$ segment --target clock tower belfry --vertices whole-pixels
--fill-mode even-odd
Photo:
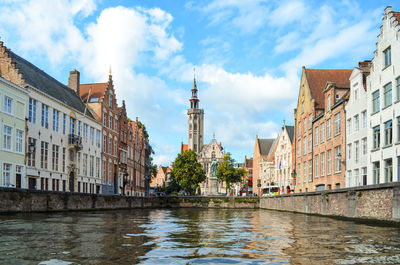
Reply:
[[[204,124],[204,110],[199,108],[199,100],[197,96],[197,87],[195,78],[194,78],[192,90],[192,96],[190,100],[190,108],[187,112],[188,116],[188,149],[192,149],[198,154],[200,153],[203,146]]]

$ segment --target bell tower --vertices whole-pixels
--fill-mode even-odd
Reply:
[[[195,77],[194,78],[192,89],[192,96],[190,100],[190,108],[187,112],[188,116],[188,123],[189,127],[188,132],[188,148],[194,150],[198,154],[201,150],[203,146],[204,118],[204,110],[199,108],[199,100],[197,96],[197,87]]]

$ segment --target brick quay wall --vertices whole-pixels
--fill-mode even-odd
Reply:
[[[143,208],[182,208],[186,207],[209,208],[235,208],[258,209],[260,204],[259,198],[255,197],[183,197],[134,197],[107,195],[57,192],[28,190],[7,188],[0,188],[0,213],[27,212],[50,212],[63,211],[96,210],[126,209]]]
[[[40,191],[6,188],[0,188],[0,213],[35,212],[77,211],[145,208],[208,208],[263,209],[287,211],[311,214],[393,222],[400,223],[400,183],[390,183],[388,184],[372,185],[360,187],[328,191],[293,194],[259,198],[255,197],[131,197],[107,195]]]
[[[261,198],[260,203],[260,209],[278,210],[311,214],[369,220],[384,221],[400,223],[400,183],[393,183],[365,186],[335,190],[316,192],[302,193]]]

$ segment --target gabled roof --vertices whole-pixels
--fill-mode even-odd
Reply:
[[[248,159],[246,157],[245,162],[245,167],[248,168],[252,168],[253,166],[253,159],[252,158]]]
[[[279,137],[277,137],[273,142],[273,143],[270,148],[268,154],[267,159],[268,161],[272,161],[274,160],[274,156],[279,142]]]
[[[273,144],[275,139],[260,139],[259,137],[258,142],[260,155],[265,156],[267,156],[271,147]]]
[[[26,84],[27,84],[56,99],[76,110],[82,113],[86,113],[87,117],[94,118],[90,111],[85,111],[86,105],[76,93],[76,92],[67,86],[58,81],[34,65],[21,57],[17,55],[13,52],[7,48],[7,51],[12,60],[16,65],[25,80]]]
[[[181,153],[182,153],[188,150],[188,144],[185,144],[181,143]]]
[[[392,11],[392,12],[394,16],[397,20],[399,23],[400,25],[400,12],[396,12]]]
[[[285,125],[286,130],[288,135],[291,142],[293,142],[294,132],[294,126],[289,126]]]
[[[349,83],[349,78],[353,70],[323,69],[308,69],[304,68],[309,88],[310,88],[311,96],[315,101],[315,107],[320,109],[324,109],[325,104],[324,103],[324,99],[325,99],[324,95],[323,90],[327,82],[333,82],[338,83],[345,84]]]
[[[90,98],[95,98],[99,98],[99,101],[102,101],[107,87],[108,83],[92,83],[90,84],[80,84],[80,95],[82,98],[82,100],[86,102],[90,90]],[[90,103],[90,99],[89,98],[89,101]]]

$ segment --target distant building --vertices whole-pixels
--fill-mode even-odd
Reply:
[[[166,185],[166,183],[168,179],[168,175],[169,175],[172,169],[169,167],[160,166],[158,170],[156,175],[152,180],[150,184],[150,188],[159,188],[157,187],[164,188]]]
[[[277,139],[277,144],[274,156],[276,173],[275,181],[275,185],[279,186],[281,193],[286,193],[292,189],[292,174],[291,176],[292,170],[291,166],[292,164],[292,143],[294,135],[294,126],[289,126],[284,123],[282,127],[281,132]]]
[[[25,157],[26,139],[26,127],[25,118],[27,117],[28,91],[16,85],[10,81],[15,81],[11,76],[18,73],[17,69],[14,68],[8,69],[11,73],[3,72],[5,65],[0,65],[0,72],[2,77],[0,77],[0,129],[2,137],[0,139],[0,170],[1,174],[0,183],[0,187],[28,188],[29,184],[26,177]],[[0,46],[2,55],[5,51],[5,47]],[[36,184],[32,183],[32,188],[34,188]],[[7,81],[5,78],[11,80]]]
[[[253,188],[253,158],[247,158],[247,156],[246,155],[244,161],[243,165],[243,169],[247,172],[246,173],[243,178],[242,183],[242,187],[244,192],[246,192],[246,194],[252,194]]]
[[[398,69],[400,69],[400,12],[394,12],[389,5],[385,11],[373,58],[371,62],[370,74],[367,78],[367,96],[369,119],[370,119],[368,136],[370,137],[368,143],[369,155],[371,166],[368,173],[367,184],[373,184],[386,183],[400,180],[400,77]]]
[[[266,162],[268,154],[275,140],[276,139],[259,139],[257,134],[255,144],[255,147],[253,157],[253,194],[260,196],[261,187],[262,185],[260,176],[261,172],[265,169],[261,168],[261,167],[260,163],[264,161],[265,162]]]
[[[262,190],[267,187],[270,186],[276,186],[277,184],[277,172],[276,168],[275,154],[277,147],[279,139],[279,135],[273,142],[271,146],[268,151],[268,153],[265,157],[261,158],[261,160],[259,164],[260,168],[259,172],[259,177],[261,185],[261,187],[259,187],[260,192],[259,195],[262,195]]]

